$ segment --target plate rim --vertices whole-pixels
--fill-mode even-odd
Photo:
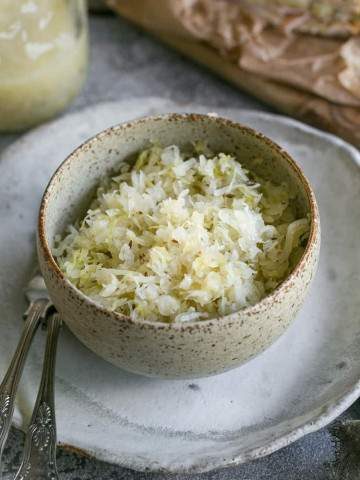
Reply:
[[[360,395],[360,379],[339,397],[329,401],[316,411],[312,417],[305,420],[286,434],[280,434],[260,447],[255,447],[235,455],[223,458],[215,457],[207,458],[204,466],[204,459],[194,460],[190,464],[168,463],[166,467],[157,466],[149,460],[133,457],[132,461],[119,455],[116,459],[107,450],[90,451],[84,448],[66,443],[59,444],[62,448],[75,451],[85,456],[98,460],[141,471],[169,473],[200,473],[222,468],[231,467],[266,456],[290,444],[304,436],[326,426],[352,405]],[[174,107],[175,111],[179,109],[189,111],[205,110],[216,111],[227,111],[229,116],[240,112],[253,118],[258,118],[279,123],[288,128],[293,127],[318,139],[324,140],[337,147],[347,151],[347,156],[360,168],[360,151],[355,147],[339,137],[280,114],[229,106],[209,107],[191,102],[179,103],[175,100],[151,96],[144,96],[136,99],[141,99],[144,103],[159,104],[160,108],[168,105]],[[104,108],[108,106],[130,104],[134,99],[100,102],[66,114],[34,129],[24,134],[2,150],[0,154],[1,159],[24,142],[28,141],[51,128],[59,126],[69,118],[83,115],[86,111]],[[13,424],[17,429],[24,430],[19,422],[13,420]],[[6,168],[6,162],[0,161],[0,168]],[[239,123],[245,123],[242,119]]]

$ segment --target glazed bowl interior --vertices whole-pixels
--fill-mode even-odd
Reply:
[[[115,173],[124,161],[132,163],[135,159],[138,152],[148,147],[152,143],[159,143],[163,146],[175,144],[185,151],[192,152],[194,142],[200,141],[205,143],[214,153],[221,152],[232,154],[249,170],[277,184],[284,182],[291,186],[291,190],[295,195],[294,205],[298,217],[313,216],[312,206],[310,201],[311,193],[309,185],[298,166],[283,150],[268,139],[249,128],[225,119],[196,114],[181,115],[176,113],[153,118],[149,123],[149,118],[114,127],[96,136],[77,149],[58,169],[49,183],[42,203],[44,232],[50,253],[54,245],[54,239],[57,234],[62,234],[67,226],[83,216],[96,192],[96,188],[103,177]]]

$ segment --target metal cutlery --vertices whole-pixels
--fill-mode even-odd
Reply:
[[[54,381],[56,354],[59,333],[61,326],[61,320],[58,313],[53,313],[47,321],[47,339],[45,351],[42,376],[39,391],[30,424],[27,431],[26,436],[23,458],[21,465],[15,477],[15,480],[25,480],[29,478],[40,480],[54,480],[58,479],[56,464],[56,429],[54,395]]]
[[[2,471],[2,453],[7,439],[11,424],[18,385],[32,340],[41,322],[45,320],[48,325],[48,330],[42,378],[36,403],[25,443],[25,451],[23,461],[15,479],[22,480],[29,478],[43,479],[57,479],[55,451],[56,447],[56,434],[54,404],[54,392],[53,383],[57,340],[61,323],[59,316],[54,309],[41,274],[37,272],[31,280],[25,290],[25,295],[29,302],[29,306],[23,317],[26,318],[23,331],[10,365],[0,386],[0,476]]]

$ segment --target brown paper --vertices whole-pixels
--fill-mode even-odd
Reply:
[[[360,34],[360,0],[252,0],[240,0],[256,13],[257,17],[265,19],[274,26],[279,27],[286,25],[287,29],[307,34],[329,37],[347,38],[347,37]]]
[[[347,69],[344,62],[341,70],[343,77],[341,82],[350,84],[351,88],[344,87],[341,83],[334,82],[325,89],[332,94],[336,101],[329,101],[321,91],[321,82],[316,86],[309,84],[313,91],[306,91],[306,85],[289,83],[285,71],[281,72],[281,79],[278,71],[277,76],[270,74],[267,79],[259,66],[252,65],[253,73],[249,67],[249,58],[245,56],[247,60],[247,71],[241,64],[239,49],[242,45],[233,45],[224,52],[218,43],[216,48],[203,41],[194,38],[194,33],[184,23],[184,19],[179,20],[177,7],[182,0],[139,0],[135,2],[131,0],[108,0],[108,4],[120,14],[151,32],[168,44],[184,54],[205,65],[242,89],[281,111],[313,125],[325,129],[342,137],[360,147],[360,107],[356,106],[358,99],[356,95],[358,91],[354,78],[359,78],[356,64]],[[243,36],[249,27],[242,19]],[[263,25],[256,25],[250,24],[250,28],[261,29]],[[346,53],[351,56],[355,47],[350,45],[351,52]],[[215,40],[221,43],[219,37]]]
[[[359,65],[360,59],[354,55],[344,55],[344,51],[349,52],[349,44],[360,47],[360,37],[356,37],[341,39],[299,34],[295,33],[294,15],[291,21],[286,17],[283,21],[279,20],[275,28],[274,21],[258,13],[253,4],[245,0],[169,0],[178,19],[193,36],[202,40],[219,50],[227,58],[238,63],[242,69],[285,84],[296,87],[323,97],[333,102],[351,106],[360,106],[360,92],[350,77]],[[342,81],[341,75],[345,70],[352,86],[350,91]],[[268,5],[267,12],[272,9]]]

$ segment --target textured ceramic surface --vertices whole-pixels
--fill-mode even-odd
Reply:
[[[314,195],[300,169],[286,153],[268,139],[252,130],[237,123],[218,117],[195,114],[185,115],[172,114],[161,116],[149,117],[108,129],[78,148],[61,166],[53,176],[44,194],[39,216],[38,249],[40,266],[52,300],[69,328],[87,347],[114,365],[134,373],[165,378],[194,378],[220,373],[242,364],[269,346],[283,333],[295,316],[302,304],[316,269],[320,245],[320,229],[318,211]],[[116,171],[123,162],[148,146],[151,139],[165,146],[176,144],[182,149],[187,148],[197,141],[205,142],[213,151],[231,153],[240,158],[245,167],[277,182],[286,182],[295,195],[300,217],[310,215],[310,235],[304,255],[293,272],[273,293],[254,306],[229,315],[206,321],[187,322],[183,324],[166,324],[159,322],[134,321],[129,318],[101,308],[76,289],[63,275],[50,251],[56,236],[63,233],[65,227],[81,215],[90,203],[94,190],[104,176],[111,171]],[[258,157],[263,159],[260,166],[256,166]]]
[[[219,114],[250,125],[272,138],[290,152],[303,169],[315,190],[321,217],[322,243],[319,267],[314,283],[297,318],[281,338],[263,353],[243,366],[223,374],[194,381],[149,379],[121,371],[90,352],[65,329],[61,336],[57,363],[56,396],[59,440],[85,450],[100,459],[141,470],[200,471],[243,462],[267,454],[328,423],[347,408],[360,394],[360,305],[359,290],[360,252],[358,246],[358,234],[360,227],[360,155],[355,149],[338,139],[283,117],[248,111],[218,109]],[[25,303],[19,292],[30,276],[35,260],[35,227],[40,199],[51,173],[70,152],[85,139],[108,126],[139,116],[171,111],[209,111],[206,107],[179,105],[155,99],[101,105],[64,118],[25,136],[2,154],[0,161],[0,305],[0,376],[4,372],[19,337],[22,324],[21,316]],[[15,416],[16,426],[25,426],[29,418],[38,385],[44,337],[40,334],[35,340],[20,388]]]

